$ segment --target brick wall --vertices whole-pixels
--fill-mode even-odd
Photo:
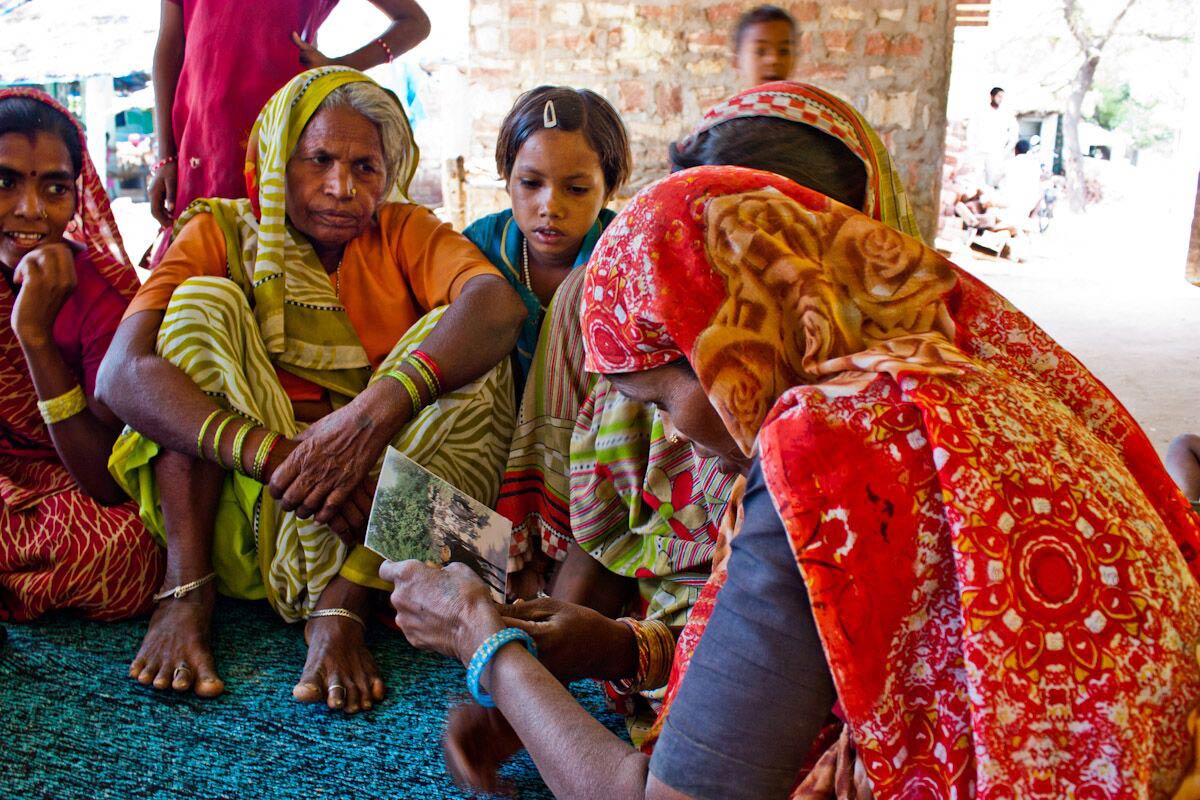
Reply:
[[[472,133],[466,160],[468,219],[503,207],[506,199],[495,174],[493,150],[499,123],[519,92],[545,82],[595,89],[616,105],[631,133],[636,168],[630,190],[634,191],[667,171],[666,145],[690,129],[708,106],[738,89],[729,51],[729,30],[750,2],[656,0],[592,2],[541,0],[471,0],[467,112]],[[952,7],[947,0],[807,0],[781,3],[795,15],[799,28],[797,79],[816,83],[850,100],[875,124],[895,157],[927,235],[932,236],[937,212],[952,42]]]

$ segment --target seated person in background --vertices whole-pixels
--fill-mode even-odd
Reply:
[[[379,559],[360,545],[381,457],[388,443],[483,503],[493,503],[513,426],[514,401],[508,357],[526,313],[519,297],[477,248],[423,207],[402,201],[417,163],[416,149],[400,103],[368,77],[349,68],[325,67],[299,74],[273,97],[261,113],[248,151],[250,200],[208,199],[181,217],[171,249],[131,304],[100,372],[101,395],[130,425],[113,450],[112,471],[139,503],[148,526],[167,547],[165,591],[129,673],[143,684],[212,696],[222,692],[207,636],[216,593],[268,601],[286,622],[307,620],[308,658],[294,692],[296,698],[355,713],[382,698],[383,685],[363,639],[370,587],[387,588],[377,575]]]
[[[697,167],[661,180],[639,193],[613,222],[587,267],[582,316],[588,366],[629,397],[667,411],[679,431],[735,470],[749,470],[742,528],[726,567],[715,570],[681,637],[652,756],[637,752],[587,714],[560,683],[596,654],[536,637],[540,622],[512,618],[522,606],[496,606],[483,582],[459,564],[440,570],[415,561],[384,564],[398,621],[410,641],[467,663],[470,691],[502,712],[559,798],[774,798],[791,794],[836,697],[871,789],[877,797],[1170,797],[1193,766],[1193,719],[1200,711],[1200,525],[1174,489],[1141,429],[1086,369],[1001,297],[911,237],[777,175],[735,167]],[[658,646],[636,652],[660,670]]]
[[[463,235],[476,244],[521,296],[529,313],[514,351],[518,398],[523,389],[547,306],[563,279],[574,269],[586,263],[601,233],[615,215],[604,207],[630,174],[631,156],[625,127],[611,105],[593,91],[543,85],[520,96],[502,123],[495,151],[497,168],[512,202],[512,208],[481,218],[466,228]]]
[[[1170,444],[1165,461],[1168,472],[1195,510],[1200,512],[1200,436],[1193,434],[1184,434],[1175,438]]]
[[[964,181],[959,185],[955,206],[955,215],[962,219],[966,226],[979,232],[990,231],[1001,231],[1013,236],[1018,235],[1019,229],[1016,224],[1003,222],[1000,207],[994,194],[971,181]]]
[[[17,88],[0,90],[0,373],[0,615],[0,619],[29,620],[54,609],[69,609],[88,619],[115,620],[145,612],[163,575],[162,553],[137,516],[136,507],[108,472],[107,461],[122,424],[94,394],[97,370],[138,281],[122,245],[108,201],[88,155],[82,129],[63,107],[39,90]]]
[[[1005,207],[1009,209],[1014,220],[1025,233],[1031,231],[1031,225],[1028,221],[1042,201],[1043,196],[1042,179],[1042,167],[1037,155],[1031,151],[1031,146],[1029,140],[1021,139],[1016,144],[1013,155],[1008,161],[999,193]]]
[[[741,88],[748,89],[765,83],[788,80],[793,72],[797,31],[795,19],[784,9],[774,5],[759,5],[743,13],[736,24],[733,35],[733,57]]]

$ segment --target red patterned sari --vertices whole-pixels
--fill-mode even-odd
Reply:
[[[144,529],[132,502],[109,508],[100,505],[78,487],[60,460],[36,405],[38,399],[22,350],[10,324],[16,294],[8,279],[0,281],[0,619],[30,620],[51,609],[71,609],[91,619],[118,619],[144,612],[162,577],[162,553]],[[137,277],[125,254],[107,198],[84,147],[83,168],[78,182],[76,215],[66,235],[77,246],[76,270],[96,272],[127,301],[137,289]],[[0,89],[0,101],[12,97],[28,97],[51,106],[71,119],[68,112],[44,93],[30,89]],[[83,365],[66,352],[63,357],[76,370],[90,398],[91,390]],[[112,331],[87,331],[86,336],[112,335],[120,315],[112,317]]]
[[[604,373],[641,371],[685,357],[743,452],[758,454],[803,579],[858,758],[877,797],[1094,798],[1170,797],[1193,765],[1200,672],[1199,527],[1141,430],[1115,398],[1075,359],[1005,300],[913,238],[777,176],[738,168],[708,167],[681,172],[643,191],[611,225],[589,267],[583,316],[588,369]],[[697,604],[677,648],[666,713],[725,578],[718,568]]]

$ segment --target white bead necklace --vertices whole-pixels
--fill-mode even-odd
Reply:
[[[529,264],[529,251],[527,238],[522,237],[522,244],[523,248],[522,257],[522,275],[524,283],[530,291],[536,295],[533,288],[530,275]],[[544,312],[545,306],[541,302],[539,297],[537,302]]]

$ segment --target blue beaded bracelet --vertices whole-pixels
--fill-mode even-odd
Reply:
[[[467,683],[470,692],[480,706],[487,707],[494,707],[495,703],[489,694],[481,692],[480,683],[483,670],[502,647],[513,642],[521,642],[533,657],[537,659],[537,647],[532,636],[519,628],[509,627],[492,635],[480,645],[470,660],[467,670]]]

